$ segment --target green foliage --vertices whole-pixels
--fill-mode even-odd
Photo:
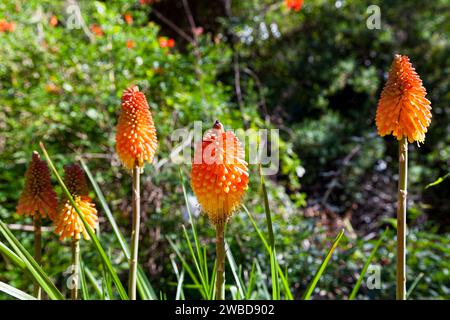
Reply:
[[[170,156],[176,145],[170,138],[174,129],[192,126],[197,119],[211,125],[217,117],[229,128],[280,128],[280,173],[265,179],[265,194],[261,194],[257,167],[250,166],[251,177],[243,211],[235,214],[227,230],[227,296],[236,299],[300,298],[306,292],[340,228],[348,229],[331,257],[316,289],[309,292],[313,298],[349,298],[366,261],[382,266],[382,290],[368,290],[363,278],[356,299],[392,298],[395,294],[395,231],[387,231],[384,242],[379,243],[380,232],[394,215],[397,150],[392,138],[377,138],[374,120],[377,99],[394,53],[408,54],[423,80],[432,104],[433,120],[423,147],[411,146],[408,227],[408,285],[411,299],[449,298],[448,275],[448,179],[435,180],[448,174],[450,137],[448,133],[450,90],[449,42],[450,18],[445,1],[306,1],[300,13],[287,10],[281,1],[232,1],[231,13],[223,13],[208,1],[199,1],[195,21],[206,30],[198,39],[198,47],[175,34],[176,48],[160,48],[157,37],[173,32],[155,21],[151,6],[142,6],[136,1],[80,1],[83,23],[75,29],[66,1],[10,0],[0,2],[0,18],[15,22],[16,31],[0,33],[0,220],[8,224],[31,224],[31,219],[21,219],[14,213],[31,153],[43,140],[57,167],[83,158],[100,218],[99,244],[106,250],[100,258],[91,242],[82,244],[83,298],[117,298],[114,275],[125,278],[128,261],[130,178],[115,156],[115,130],[122,91],[134,83],[146,94],[157,127],[159,147],[154,164],[145,166],[142,184],[142,231],[138,288],[142,298],[213,298],[214,263],[213,229],[205,217],[199,215],[187,182],[180,183],[179,165],[172,162]],[[26,298],[31,289],[31,277],[24,277],[25,262],[16,250],[0,242],[0,289],[18,298]],[[50,232],[44,232],[43,273],[32,271],[52,290],[47,277],[66,295],[64,271],[69,262],[69,250]],[[367,7],[373,3],[381,7],[382,30],[370,30],[366,28]],[[23,249],[31,250],[33,240],[30,231],[13,230]],[[182,9],[172,10],[172,20],[182,24]],[[267,237],[267,202],[270,206],[272,233]],[[89,30],[93,24],[100,26],[104,36],[97,36]],[[236,94],[236,66],[239,72],[241,98]],[[111,261],[113,277],[102,266],[106,260]],[[131,26],[124,21],[125,12],[134,16]],[[181,177],[188,177],[189,166],[181,166]],[[54,28],[48,21],[54,14],[59,22]],[[269,248],[274,241],[276,252]]]

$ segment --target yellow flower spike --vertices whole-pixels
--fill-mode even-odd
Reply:
[[[382,91],[378,104],[376,116],[376,125],[380,136],[392,134],[399,140],[405,137],[411,143],[415,141],[423,143],[425,138],[425,134],[431,121],[431,102],[425,98],[426,91],[419,76],[410,62],[408,56],[396,55],[392,64],[387,81]]]
[[[145,95],[141,92],[137,86],[133,86],[124,91],[122,98],[121,111],[118,122],[116,137],[116,151],[123,165],[131,171],[137,165],[142,168],[145,161],[152,162],[157,148],[157,135],[153,120]]]
[[[217,120],[213,128],[206,133],[203,139],[196,148],[194,162],[191,173],[191,186],[203,210],[208,216],[209,220],[215,225],[220,224],[225,224],[240,204],[242,197],[248,186],[248,173],[247,164],[244,159],[245,155],[238,138],[230,131],[225,132],[222,124]]]
[[[56,216],[58,203],[56,194],[51,184],[50,173],[46,162],[40,159],[38,152],[34,151],[32,157],[32,158],[25,175],[25,185],[17,206],[17,213],[21,215],[31,216],[35,219],[49,217],[52,221]]]
[[[75,163],[64,167],[64,182],[85,219],[92,229],[96,229],[98,224],[97,211],[94,204],[88,195],[88,189],[85,175],[81,167]],[[80,239],[80,234],[82,234],[86,240],[90,239],[83,223],[83,222],[69,200],[65,198],[60,207],[58,216],[54,222],[55,228],[55,233],[60,236],[60,240],[64,240],[65,238]]]
[[[69,238],[80,239],[82,233],[85,240],[91,240],[82,221],[72,204],[67,199],[61,207],[57,220],[55,222],[55,233],[59,234],[59,239],[62,240]],[[89,197],[74,196],[74,200],[77,206],[83,215],[86,221],[91,227],[92,229],[96,229],[98,224],[97,210]]]

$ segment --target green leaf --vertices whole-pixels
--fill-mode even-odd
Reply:
[[[448,173],[442,177],[440,177],[435,181],[427,185],[426,185],[425,189],[427,189],[431,187],[435,186],[443,182],[444,180],[450,176],[450,172]]]
[[[86,274],[84,264],[82,260],[81,253],[80,256],[80,263],[79,267],[80,273],[80,281],[82,294],[83,300],[90,300],[90,297],[88,288],[86,280]]]
[[[337,247],[340,241],[344,234],[344,230],[342,230],[337,236],[334,241],[325,258],[322,262],[313,279],[309,285],[305,293],[302,298],[304,300],[309,300],[318,282],[328,263],[334,251]]]
[[[84,224],[85,228],[89,235],[95,248],[99,254],[103,264],[108,272],[111,276],[112,280],[115,284],[119,294],[122,300],[127,300],[128,296],[119,278],[106,254],[97,237],[91,226],[87,223],[83,214],[79,209],[76,204],[72,196],[65,185],[62,179],[47,152],[42,142],[40,142],[40,146],[45,156],[50,167],[54,173],[65,194],[71,203],[80,218]]]
[[[10,249],[4,244],[0,241],[0,252],[14,264],[20,268],[22,269],[26,269],[26,265],[25,264],[19,256],[18,256]]]
[[[268,229],[269,239],[269,244],[273,251],[275,247],[275,241],[274,237],[272,221],[271,212],[269,204],[269,201],[266,187],[263,174],[262,173],[262,166],[260,163],[259,165],[260,182],[262,189],[264,202],[264,206],[266,217],[266,221]]]
[[[227,242],[225,240],[225,250],[228,261],[238,290],[239,296],[240,299],[244,299],[246,295],[245,292],[245,286],[242,282],[239,276],[238,272],[238,268],[235,261],[231,251]]]
[[[0,281],[0,292],[3,292],[11,296],[20,300],[37,300],[36,298],[20,290],[5,283]]]
[[[83,266],[83,267],[85,274],[86,277],[92,285],[92,286],[98,295],[100,297],[104,297],[104,294],[101,286],[99,285],[100,281],[97,280],[94,276],[91,271],[87,266]]]
[[[8,228],[4,222],[0,220],[0,231],[8,242],[17,255],[24,263],[26,267],[31,274],[33,278],[37,281],[42,288],[48,295],[50,299],[56,300],[60,300],[64,299],[62,294],[56,287],[45,272],[42,269],[39,265],[29,253],[21,244]]]
[[[414,281],[411,285],[407,292],[406,297],[408,299],[420,281],[424,276],[424,273],[421,272],[416,278]]]
[[[244,210],[249,218],[255,230],[263,243],[266,250],[270,259],[271,251],[270,247],[262,232],[258,227],[254,219],[250,213],[245,205],[241,205],[241,206]],[[293,300],[293,296],[290,290],[290,288],[287,279],[282,270],[281,267],[275,259],[277,271],[283,286],[283,292],[287,300]]]
[[[385,237],[388,230],[388,228],[386,228],[382,235],[379,239],[375,245],[364,266],[358,279],[356,284],[353,289],[349,297],[349,300],[354,300],[362,282],[369,266],[373,259],[378,249]]]

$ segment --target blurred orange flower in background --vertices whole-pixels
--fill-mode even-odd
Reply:
[[[124,15],[124,19],[127,24],[130,25],[133,23],[133,18],[131,14],[127,13]]]
[[[242,197],[248,186],[248,173],[247,164],[244,159],[245,155],[244,151],[237,137],[230,131],[225,131],[222,124],[218,121],[216,121],[213,128],[205,133],[203,140],[196,147],[194,160],[191,173],[191,185],[196,196],[203,210],[214,225],[221,224],[225,224],[240,204]]]
[[[378,103],[376,117],[376,125],[380,136],[392,134],[400,140],[405,136],[411,144],[413,141],[424,142],[426,132],[431,120],[431,102],[425,98],[426,91],[418,74],[417,74],[408,57],[403,55],[396,55],[392,64],[387,81],[383,89]]]
[[[49,21],[50,25],[54,27],[58,25],[58,20],[56,16],[54,14],[50,19]]]
[[[0,22],[0,32],[13,32],[15,29],[15,25],[13,21],[9,22],[4,19],[1,19]]]
[[[17,208],[17,213],[21,215],[32,216],[36,219],[40,217],[44,218],[48,215],[49,218],[53,220],[56,215],[58,203],[56,194],[51,183],[50,173],[46,162],[40,159],[38,152],[34,151],[32,155],[32,159],[25,174],[25,185],[19,200]]]
[[[121,111],[118,122],[116,137],[116,151],[122,163],[127,169],[132,170],[137,165],[142,168],[145,161],[152,162],[158,144],[156,131],[153,120],[145,95],[141,92],[137,86],[133,86],[124,91],[122,98]]]
[[[288,9],[296,11],[300,11],[303,5],[304,1],[302,0],[285,0],[285,4]]]
[[[159,40],[159,46],[162,48],[173,48],[175,45],[175,40],[171,38],[163,37],[159,37],[158,42]]]
[[[135,42],[132,40],[127,40],[126,45],[127,48],[130,49],[134,47],[135,46]]]
[[[64,166],[64,183],[72,196],[76,205],[83,215],[86,221],[92,229],[97,228],[98,222],[97,211],[94,204],[88,195],[88,188],[86,178],[84,172],[80,166],[76,164],[72,164]],[[82,233],[86,240],[90,240],[88,234],[82,220],[79,216],[69,199],[65,197],[59,210],[59,213],[54,222],[55,228],[55,233],[59,235],[61,240],[68,238],[80,239]]]
[[[99,25],[95,24],[92,24],[90,27],[91,32],[100,37],[104,36],[104,33],[102,29]]]
[[[150,5],[154,3],[156,1],[154,0],[141,0],[139,1],[141,5]]]

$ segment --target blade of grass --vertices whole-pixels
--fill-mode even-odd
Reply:
[[[3,292],[11,296],[20,300],[37,300],[36,298],[20,290],[5,283],[0,281],[0,292]]]
[[[355,286],[354,287],[349,297],[349,300],[354,300],[362,282],[370,264],[372,261],[378,249],[385,237],[388,230],[388,228],[387,227],[379,239],[376,243],[367,260],[363,268]]]
[[[228,244],[225,240],[225,250],[228,261],[238,290],[240,299],[244,299],[245,295],[246,297],[245,291],[245,287],[240,278],[238,272],[238,268],[235,261]]]
[[[275,242],[273,230],[272,220],[267,191],[263,174],[262,173],[262,166],[260,163],[259,166],[260,182],[262,189],[264,202],[264,206],[266,217],[266,222],[268,229],[269,240],[269,244],[272,249],[273,250],[275,246]]]
[[[305,293],[302,298],[302,300],[309,300],[318,282],[328,263],[333,253],[337,247],[344,234],[344,230],[342,230],[336,237],[325,258],[322,262],[313,279],[309,285]]]
[[[253,288],[255,284],[255,274],[256,266],[255,261],[253,261],[252,268],[249,277],[248,284],[246,292],[245,300],[250,300]]]
[[[244,210],[249,218],[252,225],[259,236],[264,246],[270,257],[270,247],[268,243],[263,234],[257,225],[254,219],[245,205],[241,205],[241,206]],[[280,277],[281,281],[283,285],[283,291],[286,299],[289,300],[293,300],[293,296],[290,290],[290,288],[286,278],[280,266],[276,260],[277,271]]]
[[[124,253],[127,260],[130,258],[130,250],[127,242],[125,238],[119,228],[99,186],[95,180],[90,170],[84,161],[80,158],[79,160],[91,183],[109,222],[118,241],[121,248]],[[137,289],[140,295],[143,300],[156,300],[157,296],[147,277],[142,269],[140,265],[138,265],[137,282]]]
[[[270,250],[270,256],[271,270],[272,290],[272,300],[279,300],[281,299],[279,283],[278,269],[277,266],[276,253],[274,250]]]
[[[180,260],[183,266],[183,267],[187,272],[193,281],[195,285],[197,285],[201,294],[204,299],[207,299],[207,292],[204,292],[204,287],[199,281],[195,275],[195,274],[189,265],[181,254],[177,246],[171,239],[167,238],[168,241]]]
[[[26,265],[25,264],[19,256],[18,256],[10,249],[4,244],[0,241],[0,253],[1,253],[7,258],[15,265],[22,269],[26,269]]]
[[[85,272],[84,265],[81,255],[80,256],[80,264],[79,268],[80,272],[80,282],[82,294],[82,299],[85,300],[90,300],[90,297],[88,287],[87,285]]]
[[[89,280],[99,297],[103,297],[104,296],[102,288],[99,284],[100,283],[95,277],[87,266],[82,266],[84,267],[84,271],[87,279]]]
[[[106,254],[97,237],[91,226],[87,223],[83,214],[79,209],[76,204],[72,196],[68,190],[58,172],[46,150],[44,144],[40,141],[40,146],[45,156],[50,167],[54,173],[65,194],[74,208],[84,225],[86,230],[90,237],[94,246],[99,254],[104,266],[108,272],[111,276],[113,281],[115,284],[120,297],[124,300],[128,300],[128,296],[119,278]]]
[[[183,192],[185,203],[189,217],[189,221],[191,225],[194,240],[197,254],[199,263],[201,268],[205,265],[203,262],[203,257],[200,244],[199,243],[197,232],[193,221],[192,214],[190,208],[189,201],[188,201],[186,188],[184,182],[184,176],[182,175],[181,168],[179,168],[179,174]],[[201,270],[203,274],[207,274],[207,267],[205,270]]]
[[[408,299],[420,281],[424,276],[424,273],[421,272],[416,278],[412,284],[411,285],[407,292],[407,299]]]
[[[50,299],[57,300],[63,300],[64,298],[62,294],[39,265],[29,253],[21,244],[8,228],[4,222],[0,220],[0,231],[8,242],[19,258],[25,263],[26,267],[32,276],[39,284],[42,288],[48,295]]]
[[[200,280],[201,283],[204,288],[204,291],[207,292],[209,287],[205,280],[205,277],[204,277],[202,268],[200,264],[197,259],[196,254],[195,254],[186,229],[184,225],[182,226],[187,245],[190,252],[199,276]]]
[[[265,300],[270,300],[271,298],[271,296],[268,289],[266,284],[265,281],[256,281],[257,285],[259,285],[259,289],[261,290],[264,295]],[[264,275],[265,276],[258,261],[256,259],[255,261],[256,269],[258,276],[259,279],[264,279]],[[260,299],[260,297],[257,298]]]

